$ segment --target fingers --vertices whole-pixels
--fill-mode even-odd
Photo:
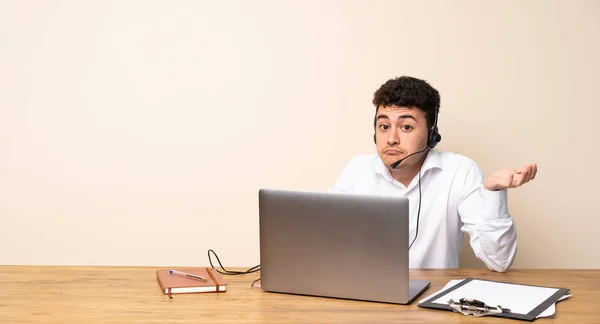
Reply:
[[[526,171],[528,167],[528,165],[525,165],[525,166],[518,168],[513,169],[513,173],[514,172],[518,174],[520,174]]]
[[[534,163],[530,164],[527,164],[519,168],[511,169],[504,169],[496,172],[486,179],[484,187],[489,190],[499,190],[519,187],[525,184],[534,179],[537,173],[537,165]]]
[[[510,173],[507,178],[499,178],[499,182],[504,186],[504,189],[509,188],[510,188],[514,185],[513,184],[515,177],[515,173]]]
[[[517,174],[515,178],[514,176],[514,181],[512,181],[512,187],[518,187],[527,182],[528,180],[529,182],[529,168],[525,168],[525,171],[520,174]]]
[[[533,180],[535,178],[537,171],[537,166],[536,164],[532,164],[532,174],[531,172],[530,180]]]
[[[519,187],[527,183],[535,178],[537,171],[537,165],[533,163],[534,164],[528,164],[520,168],[510,169],[504,169],[496,172],[486,179],[484,186],[488,189],[493,188],[490,190],[500,190],[510,188],[514,188]]]
[[[529,166],[526,172],[526,176],[525,174],[524,179],[522,183],[523,184],[524,184],[530,181],[531,179],[532,174],[533,170],[532,166]]]
[[[528,183],[529,181],[534,179],[535,177],[536,170],[537,168],[535,164],[530,164],[526,166],[526,171],[524,176],[522,177],[524,178],[521,184],[522,185]]]
[[[513,184],[516,187],[520,186],[534,179],[537,172],[537,165],[535,164],[528,164],[514,171],[518,172],[517,176],[518,180],[515,180]]]

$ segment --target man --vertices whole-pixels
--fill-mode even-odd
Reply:
[[[373,102],[376,108],[375,121],[375,139],[377,154],[359,156],[351,159],[331,191],[346,193],[403,196],[408,197],[410,202],[410,268],[458,268],[462,231],[468,232],[475,255],[485,263],[490,270],[505,272],[513,261],[517,250],[516,228],[507,207],[507,189],[518,187],[535,178],[537,167],[534,163],[519,168],[498,170],[485,178],[479,166],[472,160],[462,155],[440,151],[433,147],[442,139],[438,132],[437,119],[440,103],[440,94],[425,81],[411,77],[404,76],[387,81],[375,92]]]

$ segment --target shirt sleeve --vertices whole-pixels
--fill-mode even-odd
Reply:
[[[516,228],[512,216],[508,213],[507,190],[490,191],[483,188],[484,175],[479,167],[473,161],[465,170],[464,184],[458,209],[461,220],[463,224],[462,231],[468,233],[470,237],[470,244],[476,256],[486,264],[489,269],[499,272],[505,272],[512,263],[516,254],[517,246]]]

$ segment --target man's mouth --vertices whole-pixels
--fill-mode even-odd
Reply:
[[[385,154],[392,155],[401,155],[402,153],[402,151],[394,149],[388,149],[384,151]]]

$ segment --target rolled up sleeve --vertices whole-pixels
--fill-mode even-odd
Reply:
[[[476,256],[485,263],[490,270],[504,272],[508,269],[514,260],[517,248],[517,242],[516,227],[512,217],[508,211],[507,190],[490,191],[483,188],[484,175],[476,164],[470,164],[465,170],[465,180],[461,200],[458,207],[458,212],[463,223],[462,230],[470,235],[470,244]]]

